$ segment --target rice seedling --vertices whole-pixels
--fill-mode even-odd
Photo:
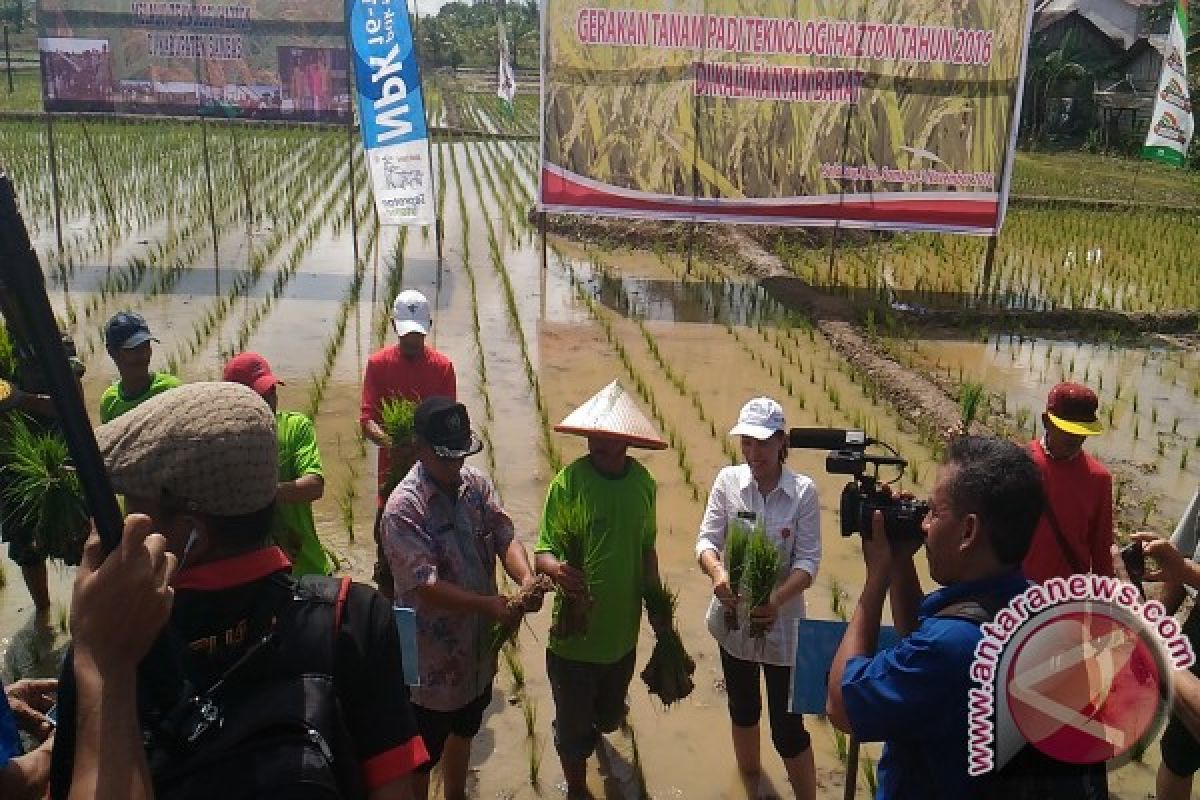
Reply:
[[[526,732],[526,738],[533,739],[536,734],[538,714],[537,713],[537,703],[532,699],[527,696],[522,699],[522,709]]]
[[[724,558],[724,564],[730,587],[735,596],[740,596],[748,556],[751,531],[738,520],[733,520],[727,527]],[[738,630],[740,626],[739,616],[735,609],[725,609],[725,623],[729,630]]]
[[[983,382],[971,381],[961,383],[959,393],[959,403],[961,419],[964,430],[969,429],[971,424],[979,418],[985,396],[985,388]]]
[[[844,766],[848,763],[849,744],[847,735],[835,727],[833,731],[835,747],[835,752],[839,762]]]
[[[749,538],[742,581],[742,585],[751,611],[768,603],[778,580],[782,566],[782,559],[778,550],[760,527]],[[766,633],[766,628],[752,620],[749,627],[749,634],[753,637],[763,637]]]
[[[848,594],[836,577],[832,577],[830,584],[831,613],[838,619],[846,622],[848,618],[848,608],[847,606]]]
[[[552,540],[557,543],[562,561],[583,573],[586,584],[588,574],[593,522],[590,509],[583,503],[573,498],[560,503],[548,523]],[[579,596],[574,596],[559,589],[555,620],[551,630],[553,636],[564,639],[585,634],[590,626],[591,598],[587,592]]]
[[[877,779],[877,766],[875,760],[869,755],[865,755],[861,769],[866,785],[868,797],[875,797],[878,788]]]
[[[652,654],[640,676],[652,695],[656,695],[666,708],[690,696],[694,688],[693,676],[697,665],[685,649],[676,623],[677,593],[669,589],[665,583],[655,583],[645,588],[644,599],[647,614],[656,632],[656,641]]]
[[[510,676],[510,694],[516,696],[523,690],[526,684],[525,671],[517,650],[515,639],[506,645],[501,651],[502,656]]]
[[[9,476],[2,496],[18,523],[34,532],[34,539],[40,550],[53,558],[61,559],[73,564],[78,563],[86,533],[88,515],[81,486],[77,474],[71,465],[66,441],[57,432],[36,432],[20,415],[9,415],[3,420],[4,440],[2,447],[4,467]]]
[[[542,742],[541,737],[535,734],[529,739],[528,762],[528,774],[530,785],[536,788],[540,786],[540,770],[542,755]]]

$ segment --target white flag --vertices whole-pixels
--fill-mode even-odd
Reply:
[[[1176,166],[1184,166],[1190,141],[1194,132],[1194,115],[1188,86],[1186,41],[1188,36],[1188,24],[1185,4],[1181,0],[1177,0],[1173,15],[1149,132],[1142,150],[1143,157]]]
[[[516,84],[515,77],[511,64],[509,46],[503,14],[504,4],[500,4],[497,16],[497,26],[499,59],[497,96],[506,103],[510,110],[516,93]]]

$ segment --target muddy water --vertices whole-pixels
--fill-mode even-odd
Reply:
[[[1193,351],[1165,348],[1129,348],[1056,340],[1013,337],[993,334],[987,341],[928,340],[917,342],[916,364],[956,378],[961,368],[964,379],[983,381],[991,392],[1004,393],[1008,413],[1026,421],[1025,432],[1032,436],[1032,424],[1039,419],[1049,389],[1060,380],[1072,380],[1090,385],[1100,397],[1100,418],[1107,431],[1088,440],[1087,449],[1104,461],[1120,463],[1136,470],[1138,481],[1158,496],[1156,510],[1172,521],[1178,517],[1200,481],[1200,355]]]
[[[639,376],[678,446],[667,451],[637,454],[659,481],[658,544],[663,575],[680,592],[679,623],[685,642],[697,661],[697,690],[670,712],[655,707],[636,676],[630,692],[632,733],[611,736],[616,774],[636,756],[651,796],[663,798],[747,797],[734,769],[715,644],[702,625],[709,589],[691,554],[709,482],[732,455],[726,433],[743,401],[763,392],[782,401],[791,425],[865,426],[915,462],[906,484],[925,494],[933,475],[932,456],[889,410],[874,403],[819,337],[760,313],[765,301],[753,286],[729,280],[725,270],[701,263],[692,264],[637,251],[598,253],[553,239],[544,270],[541,248],[519,224],[490,151],[478,145],[439,145],[447,180],[444,257],[439,264],[434,241],[411,230],[396,262],[397,231],[382,229],[372,250],[370,226],[358,231],[365,272],[359,301],[343,307],[354,273],[350,229],[323,228],[246,345],[266,355],[285,382],[280,406],[303,409],[320,374],[336,321],[346,312],[348,322],[315,418],[326,474],[326,496],[316,504],[317,527],[345,570],[363,579],[373,563],[374,449],[357,441],[361,368],[378,344],[376,321],[391,301],[384,289],[399,270],[399,285],[424,291],[435,307],[431,343],[454,359],[460,395],[492,446],[473,460],[480,467],[496,464],[495,477],[523,540],[531,543],[550,469],[525,363],[528,354],[552,424],[614,377],[633,390],[630,368]],[[485,728],[476,744],[472,766],[478,797],[556,797],[560,773],[551,740],[553,710],[543,665],[548,613],[530,618],[517,656],[526,680],[522,695],[536,707],[535,737],[528,738],[521,709],[506,702],[515,680],[511,668],[503,665]],[[216,277],[201,254],[170,294],[149,298],[134,294],[109,297],[77,332],[94,338],[107,314],[123,306],[142,310],[159,339],[155,365],[188,348],[195,324],[216,309]],[[824,474],[823,452],[792,452],[791,467],[814,476],[821,495],[824,556],[815,587],[808,592],[809,615],[828,619],[835,584],[855,599],[864,577],[856,541],[838,536],[835,508],[844,479]],[[261,278],[178,368],[185,381],[217,377],[220,350],[252,315],[283,264],[278,255],[269,262]],[[829,724],[810,719],[823,797],[841,797],[842,772]],[[0,632],[18,632],[18,643],[35,640],[16,568],[9,563],[0,616]],[[115,372],[99,347],[90,357],[86,391],[91,409]],[[611,797],[637,797],[632,780],[606,780],[593,765],[592,788]],[[764,741],[765,781],[782,797],[788,794],[781,765]],[[565,462],[583,454],[583,440],[553,434],[552,440]],[[1147,767],[1128,767],[1120,773],[1119,784],[1149,787]],[[639,670],[651,651],[653,637],[647,627],[639,645]],[[530,786],[530,752],[539,754],[539,787]],[[226,292],[241,265],[233,257],[221,281]],[[460,211],[450,158],[457,164],[466,214]],[[68,597],[65,574],[54,587],[56,603]],[[517,304],[515,320],[505,300],[505,277]],[[617,358],[616,341],[626,350],[629,368]],[[73,291],[74,303],[86,303],[86,293]],[[683,388],[670,381],[655,352]],[[533,176],[516,165],[528,188]],[[489,223],[499,251],[493,259]]]

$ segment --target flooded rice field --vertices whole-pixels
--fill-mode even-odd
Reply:
[[[1104,461],[1127,466],[1137,474],[1138,483],[1152,492],[1142,512],[1148,517],[1157,511],[1169,519],[1177,519],[1200,480],[1200,355],[1194,350],[1166,346],[1132,347],[992,334],[986,341],[924,340],[896,345],[893,349],[906,363],[953,380],[982,382],[990,393],[989,404],[993,410],[1003,410],[1028,437],[1041,433],[1040,416],[1050,387],[1063,380],[1079,381],[1093,387],[1100,399],[1099,415],[1106,432],[1089,440],[1088,449]]]
[[[745,399],[767,393],[782,402],[791,425],[858,427],[891,444],[913,463],[900,485],[924,496],[931,485],[937,457],[918,435],[830,348],[808,319],[783,308],[728,264],[640,250],[603,249],[552,237],[544,248],[527,216],[536,186],[536,144],[510,141],[438,140],[433,152],[445,233],[441,259],[430,231],[381,228],[373,212],[362,157],[344,132],[209,125],[213,194],[208,206],[199,126],[57,122],[55,132],[63,204],[60,249],[43,125],[0,123],[0,159],[12,173],[65,326],[74,334],[89,371],[84,384],[90,409],[116,374],[100,340],[104,321],[117,310],[137,309],[157,336],[154,364],[188,381],[216,379],[227,356],[247,348],[264,354],[284,381],[279,404],[314,416],[325,467],[326,493],[316,506],[319,533],[343,570],[365,579],[373,561],[374,452],[358,435],[359,382],[367,356],[390,339],[390,300],[401,287],[421,290],[435,307],[432,343],[455,362],[459,391],[486,446],[473,462],[491,473],[525,543],[532,545],[546,486],[557,467],[583,454],[583,441],[553,433],[549,427],[615,377],[634,392],[672,447],[639,456],[659,483],[659,550],[664,578],[679,591],[679,628],[698,665],[696,692],[670,711],[657,707],[634,678],[629,729],[612,737],[609,768],[590,779],[598,796],[682,798],[788,796],[783,768],[766,745],[764,787],[743,787],[734,767],[716,649],[702,622],[710,591],[691,554],[705,499],[717,469],[737,459],[736,443],[725,435]],[[1157,465],[1148,478],[1173,503],[1200,468],[1184,458],[1199,436],[1195,355],[992,338],[986,343],[920,342],[911,354],[915,366],[974,375],[1005,395],[1009,412],[1035,417],[1047,385],[1063,374],[1099,381],[1114,432],[1096,442],[1101,456]],[[515,650],[504,654],[488,719],[474,749],[473,780],[479,798],[558,797],[561,774],[550,737],[553,708],[543,666],[548,612],[529,619]],[[53,653],[64,637],[70,572],[52,568],[54,607],[48,619],[34,620],[16,565],[5,562],[0,611],[5,677],[53,670]],[[840,538],[835,510],[844,479],[824,474],[824,452],[792,451],[790,465],[814,477],[821,493],[824,559],[808,599],[809,615],[829,619],[856,597],[864,577],[857,541]],[[845,743],[823,719],[810,719],[822,797],[841,797]],[[1157,749],[1113,775],[1120,797],[1144,797],[1157,764]],[[486,130],[502,130],[488,101],[434,111]],[[866,798],[879,746],[867,745],[857,795]],[[639,670],[654,641],[647,624],[639,648]]]

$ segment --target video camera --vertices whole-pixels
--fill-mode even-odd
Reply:
[[[855,533],[870,537],[873,513],[878,510],[883,513],[886,534],[891,542],[923,538],[922,524],[929,507],[928,503],[894,496],[886,483],[881,483],[878,477],[879,466],[895,466],[902,473],[908,462],[902,458],[888,445],[870,438],[863,431],[826,428],[792,428],[789,433],[789,447],[801,449],[824,449],[829,451],[826,460],[826,472],[855,476],[842,490],[839,509],[841,536],[847,537]],[[893,455],[866,454],[866,449],[875,443],[885,448]],[[867,474],[868,465],[874,468]]]

